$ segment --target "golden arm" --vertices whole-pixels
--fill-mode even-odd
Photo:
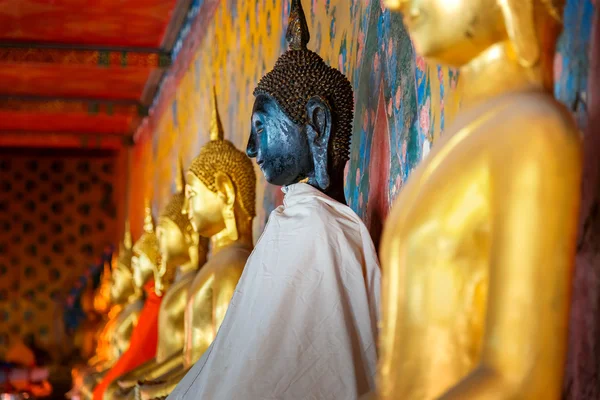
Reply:
[[[123,389],[129,389],[134,387],[138,381],[145,381],[154,380],[166,374],[170,371],[181,365],[182,363],[183,349],[170,356],[161,363],[156,363],[156,358],[143,364],[139,367],[129,372],[118,379],[118,385]]]
[[[165,382],[149,384],[138,384],[135,389],[136,393],[136,399],[150,400],[167,396],[171,393],[187,373],[190,369],[179,369],[168,375],[168,377],[161,377],[160,380],[169,380]]]
[[[214,296],[214,328],[215,336],[223,321],[239,280],[243,271],[243,268],[228,268],[227,270],[217,276],[216,285],[213,296]]]

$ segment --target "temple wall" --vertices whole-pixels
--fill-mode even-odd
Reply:
[[[369,209],[380,209],[379,214],[385,215],[391,199],[410,170],[426,152],[432,139],[441,133],[445,115],[457,108],[458,102],[451,96],[457,75],[448,70],[428,66],[421,60],[416,64],[409,40],[397,17],[393,20],[377,1],[344,0],[304,1],[312,36],[309,47],[320,54],[326,61],[346,74],[356,90],[357,112],[353,153],[347,174],[347,195],[350,204],[365,220],[370,218]],[[272,68],[277,58],[286,48],[284,36],[289,5],[287,1],[262,0],[254,2],[217,1],[214,12],[207,1],[202,5],[214,13],[213,18],[207,18],[202,40],[178,83],[177,90],[167,99],[159,99],[160,112],[151,116],[152,138],[136,148],[137,160],[146,157],[146,169],[153,172],[133,172],[141,177],[152,176],[151,185],[146,178],[132,197],[131,211],[134,219],[140,221],[138,210],[142,192],[153,196],[156,213],[166,203],[173,188],[175,161],[180,153],[187,165],[207,140],[210,112],[210,97],[212,86],[216,86],[226,137],[241,149],[245,149],[250,127],[250,118],[253,101],[252,91],[263,74]],[[266,184],[257,167],[258,178],[256,236],[260,233],[268,214],[282,200],[279,189]],[[369,164],[381,166],[389,180],[373,179],[369,186]],[[383,140],[383,145],[372,146],[372,133],[377,121]],[[385,201],[369,199],[369,192],[384,193]],[[382,113],[375,115],[380,101]],[[415,116],[421,110],[421,120]],[[378,190],[371,190],[375,184]]]
[[[380,223],[411,171],[428,152],[459,108],[460,100],[456,90],[458,74],[451,70],[427,64],[422,58],[416,56],[399,17],[384,9],[379,0],[303,0],[312,37],[308,47],[318,52],[329,63],[344,72],[354,86],[356,108],[351,158],[346,173],[346,193],[349,204],[365,221],[377,243],[381,227]],[[177,69],[179,76],[162,84],[170,89],[163,90],[152,115],[143,128],[147,134],[135,151],[135,159],[146,167],[134,172],[133,193],[130,206],[133,220],[141,225],[141,206],[144,195],[153,195],[156,213],[165,205],[174,188],[173,180],[177,156],[181,155],[187,166],[208,138],[212,85],[216,87],[226,137],[241,149],[245,149],[250,127],[250,118],[253,101],[252,91],[258,81],[273,65],[286,46],[284,38],[289,2],[276,0],[240,1],[197,0],[202,25],[194,39],[196,47]],[[570,107],[575,104],[575,94],[585,97],[587,70],[587,47],[590,35],[592,6],[590,0],[569,0],[566,13],[566,28],[557,58],[557,94]],[[257,167],[258,184],[255,236],[259,235],[270,211],[281,202],[280,189],[267,185]],[[586,122],[578,101],[579,118],[582,125]]]
[[[0,359],[2,359],[11,339],[33,333],[37,344],[58,351],[62,349],[62,343],[56,343],[61,337],[63,308],[68,292],[94,259],[101,254],[105,246],[114,242],[118,230],[117,223],[115,156],[87,157],[59,154],[16,154],[5,151],[0,154]]]

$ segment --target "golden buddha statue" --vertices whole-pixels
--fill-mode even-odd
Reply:
[[[582,154],[579,134],[569,112],[552,97],[552,65],[563,5],[560,0],[387,0],[388,6],[401,11],[417,52],[431,60],[460,69],[462,110],[426,159],[410,176],[385,224],[381,252],[383,272],[382,324],[378,389],[379,399],[560,399],[566,353],[568,317],[578,215]]]
[[[74,366],[71,371],[73,386],[69,396],[77,392],[83,383],[83,379],[90,373],[95,372],[94,363],[103,361],[108,357],[106,349],[108,343],[101,344],[98,340],[102,338],[102,333],[109,321],[106,314],[109,310],[105,310],[101,313],[96,309],[95,305],[101,303],[108,304],[108,301],[96,302],[96,299],[103,294],[101,291],[104,285],[105,280],[110,280],[110,267],[105,264],[102,272],[100,283],[96,289],[93,288],[91,279],[88,280],[85,291],[82,293],[81,302],[81,306],[86,315],[86,320],[77,331],[74,338],[75,346],[79,351],[80,356],[86,363]]]
[[[108,356],[105,362],[96,366],[96,372],[85,377],[81,395],[83,399],[91,399],[93,390],[129,347],[134,329],[138,324],[140,314],[144,305],[144,295],[142,288],[144,281],[136,278],[136,269],[150,269],[150,276],[153,270],[144,263],[140,268],[139,257],[136,253],[136,248],[139,248],[144,236],[132,247],[131,234],[129,228],[129,223],[127,220],[124,239],[120,249],[116,264],[112,269],[112,283],[110,287],[110,296],[112,303],[120,305],[120,309],[110,326],[106,327],[102,334],[110,345],[108,347]]]
[[[154,272],[155,290],[159,296],[165,291],[158,315],[158,342],[156,352],[156,357],[122,376],[118,383],[122,390],[121,394],[114,397],[129,398],[133,396],[130,392],[139,380],[154,380],[169,370],[168,361],[177,358],[181,359],[184,345],[184,313],[188,295],[188,289],[197,272],[198,268],[205,263],[208,250],[208,239],[200,238],[193,228],[187,215],[183,213],[183,206],[185,201],[183,167],[179,159],[176,183],[176,191],[160,217],[156,231],[161,255],[161,262]]]
[[[127,350],[111,368],[94,390],[94,399],[114,399],[118,396],[120,389],[117,383],[119,378],[154,358],[156,353],[158,340],[158,317],[162,301],[162,293],[156,290],[156,277],[159,280],[164,279],[164,274],[170,272],[161,269],[162,260],[158,235],[155,231],[155,226],[149,201],[146,201],[145,209],[144,232],[133,248],[132,266],[134,283],[138,291],[143,290],[145,301],[139,317],[139,322],[132,334],[132,339]],[[185,252],[186,248],[177,243],[177,248],[180,252]],[[164,288],[164,284],[158,287]]]
[[[222,322],[246,262],[253,248],[252,233],[252,220],[255,215],[255,199],[256,177],[253,167],[249,159],[229,141],[223,139],[223,130],[218,111],[215,93],[210,130],[210,141],[201,149],[200,153],[193,161],[186,174],[185,209],[194,229],[200,236],[211,238],[211,255],[207,262],[195,277],[189,289],[189,299],[186,307],[184,324],[185,330],[183,357],[172,358],[169,363],[169,371],[157,378],[155,382],[146,382],[135,387],[139,398],[146,399],[160,398],[169,394],[185,374],[202,355],[212,342]]]
[[[92,279],[88,279],[84,290],[81,295],[80,304],[86,318],[75,334],[75,347],[79,349],[80,356],[85,360],[89,360],[96,355],[97,344],[97,340],[100,330],[105,325],[101,314],[97,313],[94,305],[94,301],[96,297],[96,292],[92,284]],[[105,270],[107,268],[105,264]]]
[[[106,267],[94,303],[94,308],[99,312],[111,305],[107,315],[107,321],[97,339],[97,349],[96,356],[87,363],[93,368],[84,375],[81,391],[82,398],[91,398],[91,392],[95,386],[102,378],[108,369],[114,365],[119,358],[128,348],[133,330],[137,324],[143,303],[142,293],[135,288],[131,266],[132,258],[132,241],[128,221],[126,221],[124,237],[119,247],[118,257],[114,258],[112,269]],[[110,297],[110,303],[106,299]]]
[[[120,310],[122,306],[113,302],[111,297],[110,288],[112,284],[112,280],[111,265],[105,263],[103,267],[103,273],[99,285],[94,294],[92,301],[92,305],[93,311],[102,317],[102,321],[95,335],[96,347],[95,353],[92,357],[88,358],[88,366],[99,365],[107,361],[111,357],[110,346],[110,333],[108,332],[114,324],[114,319]],[[117,258],[113,255],[113,265]]]

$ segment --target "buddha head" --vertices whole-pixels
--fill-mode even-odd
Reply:
[[[179,159],[176,177],[176,192],[169,201],[159,219],[156,231],[160,252],[160,262],[154,271],[155,287],[156,292],[159,296],[174,279],[176,267],[193,261],[198,262],[198,257],[193,258],[195,252],[201,252],[205,254],[207,250],[207,242],[198,240],[197,235],[194,231],[189,219],[183,212],[183,206],[185,201],[183,169]]]
[[[404,23],[409,32],[417,52],[426,57],[447,65],[461,67],[496,43],[509,41],[514,59],[527,68],[539,63],[552,64],[557,36],[560,32],[562,11],[565,0],[386,0],[386,4],[390,9],[400,11],[403,15]]]
[[[143,232],[141,236],[137,241],[133,247],[133,254],[131,262],[133,273],[133,279],[136,289],[141,290],[153,275],[153,274],[160,262],[160,255],[158,239],[155,232],[154,221],[149,200],[146,200]]]
[[[341,72],[327,65],[319,55],[307,49],[310,36],[300,0],[292,0],[288,28],[286,36],[290,48],[278,60],[273,69],[262,78],[254,91],[255,99],[251,121],[251,130],[246,152],[249,157],[255,158],[267,181],[272,184],[283,186],[305,181],[322,191],[327,192],[343,186],[343,171],[349,155],[353,116],[353,92],[349,81]]]
[[[132,262],[132,240],[128,221],[125,222],[124,237],[119,247],[118,256],[113,260],[112,277],[112,284],[110,288],[110,297],[115,304],[120,304],[124,303],[135,293],[135,289],[133,285]]]
[[[202,147],[199,154],[192,162],[186,174],[185,205],[185,211],[194,229],[200,236],[211,237],[223,232],[232,240],[237,240],[240,229],[251,232],[251,222],[255,215],[255,201],[256,177],[252,164],[245,154],[239,150],[230,142],[223,139],[223,130],[218,111],[215,93],[213,98],[214,102],[210,130],[210,141]]]
[[[111,297],[111,293],[113,281],[111,268],[109,264],[105,262],[103,269],[99,285],[94,292],[92,302],[92,307],[97,314],[106,314],[114,301]]]

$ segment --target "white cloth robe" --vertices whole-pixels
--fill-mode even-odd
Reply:
[[[374,390],[377,359],[377,325],[379,318],[380,272],[376,253],[370,235],[359,217],[348,207],[334,200],[307,184],[299,183],[284,188],[284,204],[272,212],[265,229],[247,263],[233,296],[222,325],[213,343],[187,374],[168,398],[172,400],[195,400],[330,399],[351,400]]]

